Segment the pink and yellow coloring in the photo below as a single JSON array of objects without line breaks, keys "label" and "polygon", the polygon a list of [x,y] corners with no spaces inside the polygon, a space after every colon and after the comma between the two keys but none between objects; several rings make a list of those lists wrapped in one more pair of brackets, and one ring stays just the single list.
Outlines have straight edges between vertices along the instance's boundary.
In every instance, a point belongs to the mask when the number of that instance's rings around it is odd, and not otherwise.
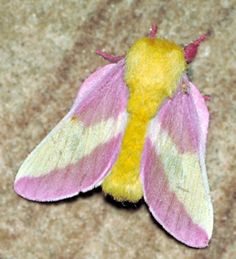
[{"label": "pink and yellow coloring", "polygon": [[169,40],[156,38],[156,27],[153,26],[149,36],[138,40],[129,50],[126,56],[115,57],[100,51],[96,52],[112,63],[99,69],[88,77],[80,88],[76,99],[70,111],[37,147],[30,154],[20,168],[15,181],[14,188],[17,193],[24,198],[36,201],[54,201],[67,198],[92,189],[101,184],[103,191],[119,201],[137,202],[143,197],[155,219],[174,237],[185,244],[192,247],[206,247],[212,235],[213,223],[213,211],[209,191],[205,163],[205,152],[209,115],[204,98],[196,87],[190,82],[186,73],[187,64],[192,62],[197,52],[198,45],[206,38],[202,36],[192,43],[183,48]]}]

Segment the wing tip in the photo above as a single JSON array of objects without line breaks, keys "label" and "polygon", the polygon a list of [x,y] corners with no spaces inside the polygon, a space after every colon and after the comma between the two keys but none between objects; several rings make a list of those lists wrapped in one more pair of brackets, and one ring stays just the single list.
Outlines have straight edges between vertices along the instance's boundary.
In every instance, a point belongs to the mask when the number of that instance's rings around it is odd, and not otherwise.
[{"label": "wing tip", "polygon": [[25,185],[22,184],[21,178],[17,177],[19,178],[16,178],[14,183],[13,185],[13,189],[17,195],[25,199],[32,201],[40,201],[38,200],[33,197],[30,196],[32,195],[27,195],[27,193]]},{"label": "wing tip", "polygon": [[14,183],[13,188],[16,194],[23,198],[31,201],[40,202],[46,202],[50,200],[45,200],[38,198],[31,193],[29,188],[27,186],[24,180],[24,177],[16,178],[15,182]]},{"label": "wing tip", "polygon": [[[166,225],[158,216],[155,212],[152,207],[148,206],[149,210],[153,216],[157,223],[159,223],[165,231],[175,238],[176,240],[189,247],[194,248],[207,248],[209,245],[211,239],[212,233],[208,234],[207,230],[203,229],[202,227],[197,224],[192,224],[194,227],[187,237],[183,236],[181,235],[183,234],[178,233],[167,226]],[[146,203],[146,199],[144,195],[144,199]]]},{"label": "wing tip", "polygon": [[195,248],[207,248],[209,245],[211,239],[212,238],[208,236],[204,230],[203,230],[204,232],[202,233],[206,236],[204,237],[200,237],[200,238],[198,237],[193,240],[195,241],[191,240],[189,241],[187,240],[181,240],[176,237],[175,238],[184,244],[190,247]]}]

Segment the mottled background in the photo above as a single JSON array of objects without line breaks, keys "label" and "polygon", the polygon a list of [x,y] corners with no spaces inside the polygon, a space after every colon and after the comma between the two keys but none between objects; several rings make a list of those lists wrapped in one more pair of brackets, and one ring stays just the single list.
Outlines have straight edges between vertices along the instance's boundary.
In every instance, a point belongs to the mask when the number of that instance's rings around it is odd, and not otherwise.
[{"label": "mottled background", "polygon": [[[235,146],[236,126],[236,62],[235,33],[236,25],[235,0],[186,1],[182,0],[172,1],[117,1],[99,0],[95,1],[31,0],[0,0],[0,159],[0,258],[151,258],[216,258],[226,259],[235,257],[236,245],[236,150]],[[17,196],[13,191],[12,186],[17,170],[26,156],[69,109],[81,83],[93,70],[107,63],[93,53],[98,49],[102,49],[115,54],[123,54],[136,39],[147,34],[152,22],[157,22],[159,26],[159,35],[175,41],[181,44],[185,44],[196,38],[200,34],[210,30],[211,36],[200,48],[198,56],[192,65],[193,79],[203,93],[213,96],[209,106],[211,117],[207,151],[207,166],[215,214],[215,223],[213,237],[209,247],[201,250],[188,248],[171,237],[157,224],[151,218],[146,206],[142,202],[136,209],[119,206],[105,199],[100,190],[65,201],[51,204],[40,204],[27,201]]]}]

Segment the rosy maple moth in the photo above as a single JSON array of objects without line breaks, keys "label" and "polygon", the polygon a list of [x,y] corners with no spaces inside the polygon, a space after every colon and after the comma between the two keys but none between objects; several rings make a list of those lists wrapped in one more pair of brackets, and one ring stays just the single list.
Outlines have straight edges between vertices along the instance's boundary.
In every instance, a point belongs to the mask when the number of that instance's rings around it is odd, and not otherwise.
[{"label": "rosy maple moth", "polygon": [[196,87],[190,81],[186,73],[187,65],[195,58],[199,44],[206,38],[202,36],[184,48],[166,39],[156,38],[157,27],[153,26],[149,35],[136,41],[125,56],[113,56],[100,51],[96,52],[111,63],[91,74],[82,85],[70,111],[32,152],[21,166],[15,179],[14,188],[19,195],[27,199],[35,201],[55,201],[67,198],[92,189],[102,184],[103,191],[119,201],[138,202],[143,196],[154,218],[172,235],[178,240],[191,247],[207,247],[212,234],[213,224],[213,210],[209,190],[205,162],[205,150],[209,118],[209,114],[204,98]]}]

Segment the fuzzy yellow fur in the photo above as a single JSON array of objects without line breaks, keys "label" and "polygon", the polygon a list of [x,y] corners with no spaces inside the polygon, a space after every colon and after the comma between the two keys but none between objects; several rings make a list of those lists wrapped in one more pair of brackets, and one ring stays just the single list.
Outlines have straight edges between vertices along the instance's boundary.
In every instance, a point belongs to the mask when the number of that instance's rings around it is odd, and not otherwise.
[{"label": "fuzzy yellow fur", "polygon": [[186,65],[182,48],[174,43],[163,39],[142,38],[135,43],[129,50],[126,60],[126,71],[125,80],[129,89],[129,99],[127,109],[129,113],[129,118],[126,130],[124,136],[120,153],[118,158],[111,172],[102,184],[103,192],[111,194],[117,201],[125,201],[136,202],[142,198],[142,188],[140,178],[140,166],[141,158],[147,127],[149,122],[156,114],[161,103],[166,97],[170,97],[175,90],[182,74],[185,69]]}]

